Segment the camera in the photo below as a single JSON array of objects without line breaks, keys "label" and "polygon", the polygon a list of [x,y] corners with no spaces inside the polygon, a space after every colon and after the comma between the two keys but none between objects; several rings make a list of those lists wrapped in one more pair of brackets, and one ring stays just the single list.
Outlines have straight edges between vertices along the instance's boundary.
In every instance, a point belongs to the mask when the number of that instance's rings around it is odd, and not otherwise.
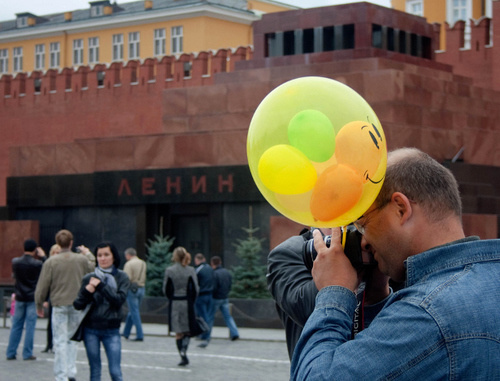
[{"label": "camera", "polygon": [[[346,240],[344,248],[344,252],[350,261],[354,268],[358,270],[366,268],[372,268],[377,265],[377,264],[373,258],[363,258],[363,255],[361,247],[361,241],[362,235],[356,229],[353,224],[343,228],[346,230],[345,238]],[[304,242],[303,252],[304,262],[305,266],[310,270],[312,269],[314,261],[317,255],[317,252],[314,246],[314,240],[311,239]],[[331,237],[331,235],[324,236],[324,241],[327,247],[330,247]],[[341,234],[341,241],[345,235]]]}]

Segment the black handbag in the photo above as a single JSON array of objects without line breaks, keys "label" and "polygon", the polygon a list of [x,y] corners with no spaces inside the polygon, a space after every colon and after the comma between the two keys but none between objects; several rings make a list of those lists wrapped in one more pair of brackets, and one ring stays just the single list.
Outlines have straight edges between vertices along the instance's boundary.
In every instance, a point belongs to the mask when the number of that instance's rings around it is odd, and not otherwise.
[{"label": "black handbag", "polygon": [[84,326],[83,321],[82,321],[74,334],[70,339],[71,341],[75,341],[79,342],[83,340],[84,336]]},{"label": "black handbag", "polygon": [[193,337],[198,336],[209,331],[209,327],[205,320],[201,317],[197,315],[194,321],[190,326],[190,336]]},{"label": "black handbag", "polygon": [[136,282],[132,282],[130,285],[130,286],[129,290],[133,292],[134,293],[136,293],[137,292],[139,287],[137,283]]},{"label": "black handbag", "polygon": [[84,336],[84,331],[85,321],[88,315],[88,313],[92,305],[92,303],[88,305],[87,305],[85,309],[84,310],[83,317],[76,331],[70,339],[71,341],[75,341],[79,342],[83,340]]}]

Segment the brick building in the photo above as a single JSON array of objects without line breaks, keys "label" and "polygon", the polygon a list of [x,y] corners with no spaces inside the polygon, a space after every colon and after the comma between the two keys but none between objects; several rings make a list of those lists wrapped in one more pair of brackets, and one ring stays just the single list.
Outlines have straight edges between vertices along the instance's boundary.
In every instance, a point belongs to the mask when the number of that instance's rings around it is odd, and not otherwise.
[{"label": "brick building", "polygon": [[[500,79],[495,73],[495,55],[500,53],[500,31],[493,34],[493,45],[469,52],[486,57],[483,68],[491,68],[490,81],[485,81],[482,74],[465,70],[466,61],[453,62],[456,51],[435,54],[440,30],[417,16],[367,3],[357,3],[336,6],[269,14],[254,24],[254,48],[252,58],[245,47],[234,53],[226,50],[122,64],[45,73],[40,88],[36,88],[36,75],[0,78],[0,125],[2,136],[0,143],[0,196],[7,201],[1,210],[0,239],[1,283],[10,283],[7,263],[18,253],[17,247],[24,237],[38,230],[42,245],[49,247],[56,231],[64,227],[76,232],[76,244],[92,245],[103,239],[113,240],[121,250],[133,245],[144,255],[144,243],[162,228],[164,234],[176,237],[176,245],[186,246],[188,250],[222,255],[228,268],[235,263],[233,242],[246,236],[240,227],[257,226],[266,247],[273,247],[286,237],[299,231],[300,227],[284,218],[265,202],[254,185],[247,167],[246,136],[252,115],[261,100],[275,87],[290,79],[312,75],[334,78],[352,87],[364,97],[376,112],[384,129],[389,149],[405,146],[417,146],[451,167],[460,182],[463,194],[465,232],[487,238],[498,237],[500,144],[499,134],[500,94],[495,87]],[[494,18],[500,19],[500,3],[494,2]],[[192,73],[185,77],[184,62],[192,64]]]}]

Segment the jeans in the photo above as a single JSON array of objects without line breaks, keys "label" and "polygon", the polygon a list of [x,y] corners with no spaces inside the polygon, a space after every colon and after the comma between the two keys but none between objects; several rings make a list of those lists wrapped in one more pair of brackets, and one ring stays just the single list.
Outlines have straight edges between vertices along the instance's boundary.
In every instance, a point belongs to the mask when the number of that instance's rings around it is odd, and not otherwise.
[{"label": "jeans", "polygon": [[52,311],[52,320],[53,348],[55,353],[54,360],[54,373],[56,381],[66,381],[70,377],[75,378],[77,371],[76,365],[77,351],[77,342],[69,340],[79,325],[82,318],[83,312],[76,310],[71,306],[53,306]]},{"label": "jeans", "polygon": [[107,357],[110,376],[113,381],[123,381],[120,364],[121,362],[121,341],[119,329],[94,329],[85,327],[84,332],[84,342],[90,367],[90,381],[101,381],[101,369],[100,344],[102,341]]},{"label": "jeans", "polygon": [[127,302],[129,310],[126,320],[123,335],[127,338],[129,337],[133,324],[136,328],[136,338],[141,339],[144,337],[141,320],[140,313],[140,305],[145,293],[145,287],[139,287],[136,293],[129,290],[127,294]]},{"label": "jeans", "polygon": [[[203,318],[209,327],[212,327],[213,323],[213,316],[212,312],[213,306],[213,300],[211,294],[203,294],[205,295],[200,295],[196,298],[195,305],[195,310],[197,315]],[[210,331],[209,331],[199,336],[203,340],[210,340]]]},{"label": "jeans", "polygon": [[33,354],[33,346],[35,329],[37,317],[35,303],[33,302],[28,302],[16,301],[14,317],[12,317],[12,325],[6,355],[8,358],[15,357],[17,353],[17,349],[21,339],[24,325],[25,325],[25,335],[23,353],[23,359],[29,359]]},{"label": "jeans", "polygon": [[213,299],[213,307],[211,316],[215,316],[215,311],[220,310],[226,324],[229,329],[230,333],[230,338],[239,337],[239,333],[236,325],[234,320],[230,314],[229,309],[229,299]]}]

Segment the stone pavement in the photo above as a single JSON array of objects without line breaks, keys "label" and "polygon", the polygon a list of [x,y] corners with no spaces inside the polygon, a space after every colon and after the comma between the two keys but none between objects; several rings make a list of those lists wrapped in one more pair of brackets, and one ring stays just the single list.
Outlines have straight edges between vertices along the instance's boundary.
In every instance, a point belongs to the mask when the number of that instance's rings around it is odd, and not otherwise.
[{"label": "stone pavement", "polygon": [[[190,363],[186,368],[177,366],[179,359],[174,336],[168,336],[167,326],[160,324],[144,324],[145,338],[143,342],[122,339],[122,370],[125,380],[156,381],[160,380],[199,381],[251,381],[262,379],[268,381],[286,381],[289,377],[289,361],[286,347],[284,330],[276,329],[261,329],[239,328],[240,340],[230,341],[227,327],[214,327],[212,340],[207,348],[199,348],[197,340],[192,340],[188,352]],[[24,361],[20,359],[23,341],[22,340],[18,349],[18,361],[6,361],[5,355],[10,329],[0,327],[0,381],[49,381],[54,379],[52,370],[54,355],[41,353],[46,343],[47,319],[38,319],[35,340],[34,356],[38,357],[36,361]],[[79,343],[77,365],[78,371],[77,380],[89,380],[89,368],[83,344]],[[101,349],[102,371],[102,381],[110,381],[105,353]],[[133,328],[131,338],[133,340],[135,331]]]}]

